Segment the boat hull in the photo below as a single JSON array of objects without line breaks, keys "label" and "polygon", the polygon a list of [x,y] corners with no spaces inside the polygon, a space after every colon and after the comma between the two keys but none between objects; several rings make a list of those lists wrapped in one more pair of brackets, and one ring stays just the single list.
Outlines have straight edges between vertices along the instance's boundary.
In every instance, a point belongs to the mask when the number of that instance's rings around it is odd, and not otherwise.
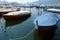
[{"label": "boat hull", "polygon": [[3,15],[4,19],[8,20],[15,19],[21,19],[27,17],[31,15],[31,13],[23,15]]},{"label": "boat hull", "polygon": [[[57,28],[57,26],[54,27],[50,27],[50,28],[39,28],[39,29],[35,30],[35,34],[34,35],[36,35],[34,36],[35,37],[35,39],[42,38],[42,40],[53,40],[54,37],[54,34],[55,34]],[[37,38],[35,36],[37,36]],[[43,38],[44,38],[44,39]],[[39,40],[40,40],[40,39]]]},{"label": "boat hull", "polygon": [[57,28],[57,26],[55,25],[50,27],[49,26],[44,28],[39,28],[36,30],[42,33],[45,32],[54,28]]},{"label": "boat hull", "polygon": [[55,25],[45,26],[38,26],[38,28],[49,28],[54,27],[58,24],[53,24]]}]

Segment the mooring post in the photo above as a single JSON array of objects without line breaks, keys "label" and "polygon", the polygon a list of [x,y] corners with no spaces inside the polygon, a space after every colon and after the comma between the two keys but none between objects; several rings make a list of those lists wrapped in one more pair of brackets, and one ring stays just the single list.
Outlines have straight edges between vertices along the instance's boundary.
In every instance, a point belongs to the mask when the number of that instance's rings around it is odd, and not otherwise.
[{"label": "mooring post", "polygon": [[38,17],[39,15],[39,7],[38,9]]},{"label": "mooring post", "polygon": [[38,20],[36,20],[36,29],[38,29]]}]

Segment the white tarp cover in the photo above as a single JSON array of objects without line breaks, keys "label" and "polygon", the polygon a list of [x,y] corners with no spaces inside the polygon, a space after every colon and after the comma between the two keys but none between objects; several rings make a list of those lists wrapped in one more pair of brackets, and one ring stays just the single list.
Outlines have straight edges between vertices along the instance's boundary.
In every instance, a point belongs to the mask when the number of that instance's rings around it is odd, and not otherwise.
[{"label": "white tarp cover", "polygon": [[34,24],[36,25],[36,20],[38,20],[38,25],[41,26],[51,26],[56,24],[58,20],[57,16],[55,14],[51,13],[46,13],[46,14],[39,16],[34,20]]}]

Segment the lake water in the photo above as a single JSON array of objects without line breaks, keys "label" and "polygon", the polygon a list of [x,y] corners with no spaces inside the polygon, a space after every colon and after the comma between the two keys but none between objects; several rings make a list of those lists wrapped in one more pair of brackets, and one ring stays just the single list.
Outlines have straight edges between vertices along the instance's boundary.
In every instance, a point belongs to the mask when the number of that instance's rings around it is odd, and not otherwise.
[{"label": "lake water", "polygon": [[[46,12],[46,11],[41,12],[41,9],[38,10],[38,9],[35,8],[28,8],[29,10],[31,10],[31,16],[29,16],[29,17],[25,18],[24,19],[18,20],[17,19],[16,20],[4,20],[4,18],[3,17],[0,18],[0,40],[43,40],[43,39],[46,40],[48,38],[48,40],[60,40],[60,14],[59,13],[55,13],[58,17],[59,18],[59,21],[56,28],[53,28],[51,31],[47,32],[44,33],[44,35],[42,35],[42,33],[39,34],[39,35],[37,33],[35,29],[35,26],[33,22],[36,17],[38,17],[38,11],[39,11],[39,15],[43,14],[42,15],[46,13],[50,13],[50,12]],[[51,34],[49,34],[50,32]],[[53,31],[51,32],[51,31]],[[48,35],[50,35],[48,36]],[[51,12],[52,13],[52,12]],[[44,19],[43,20],[44,20]],[[4,31],[5,30],[5,31]],[[48,34],[48,35],[47,34]],[[44,38],[45,37],[45,38]],[[49,38],[48,37],[49,37]]]}]

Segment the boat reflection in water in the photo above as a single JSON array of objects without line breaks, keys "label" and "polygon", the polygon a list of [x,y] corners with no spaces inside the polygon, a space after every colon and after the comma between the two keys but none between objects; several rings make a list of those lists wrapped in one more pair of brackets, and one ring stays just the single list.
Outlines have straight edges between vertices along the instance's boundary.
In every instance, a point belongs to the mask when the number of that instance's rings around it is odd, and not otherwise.
[{"label": "boat reflection in water", "polygon": [[40,28],[36,30],[34,36],[35,40],[53,40],[54,35],[57,28],[57,26],[53,26],[55,27],[44,28]]},{"label": "boat reflection in water", "polygon": [[20,19],[8,20],[6,20],[6,22],[5,25],[6,23],[5,27],[17,25],[17,24],[21,23],[29,18],[31,15],[28,16]]},{"label": "boat reflection in water", "polygon": [[[28,19],[31,15],[28,16],[20,19],[9,20],[5,20],[2,16],[0,19],[0,25],[1,27],[4,32],[3,32],[6,38],[7,37],[8,38],[9,36],[12,40],[14,37],[14,35],[11,30],[7,29],[9,27],[14,26],[18,24],[20,24]],[[10,35],[9,33],[10,31]]]},{"label": "boat reflection in water", "polygon": [[12,26],[19,24],[28,19],[31,15],[28,16],[23,18],[11,20],[5,20],[2,16],[0,19],[0,23],[2,27],[2,28],[6,33],[6,28]]}]

